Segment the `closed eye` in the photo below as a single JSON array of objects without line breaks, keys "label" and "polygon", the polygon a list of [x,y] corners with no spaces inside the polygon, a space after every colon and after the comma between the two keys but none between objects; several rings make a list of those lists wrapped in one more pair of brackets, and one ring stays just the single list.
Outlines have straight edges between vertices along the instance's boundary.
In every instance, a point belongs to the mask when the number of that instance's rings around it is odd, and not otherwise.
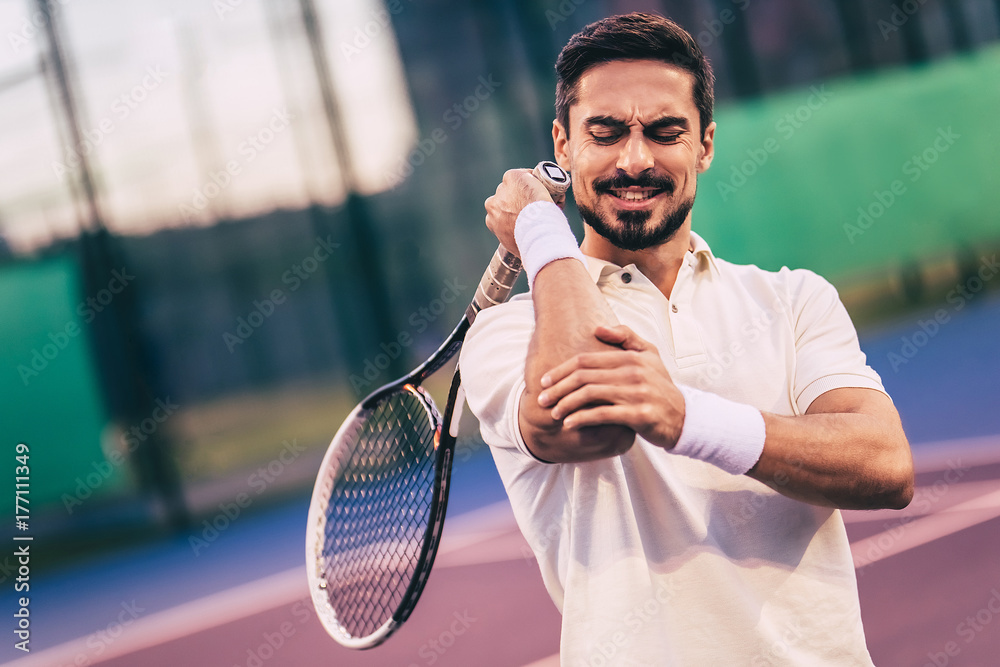
[{"label": "closed eye", "polygon": [[591,132],[591,135],[595,142],[601,145],[612,145],[618,141],[622,136],[621,132],[610,130],[599,130],[595,132]]},{"label": "closed eye", "polygon": [[659,131],[655,132],[652,132],[647,135],[652,140],[662,144],[672,144],[677,142],[683,133],[684,132],[666,132]]}]

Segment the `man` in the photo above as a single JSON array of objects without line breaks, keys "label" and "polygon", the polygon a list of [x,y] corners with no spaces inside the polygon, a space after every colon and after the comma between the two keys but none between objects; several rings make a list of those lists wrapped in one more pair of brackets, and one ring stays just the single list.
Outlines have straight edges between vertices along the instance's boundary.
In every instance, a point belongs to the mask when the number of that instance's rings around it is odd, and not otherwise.
[{"label": "man", "polygon": [[558,58],[557,117],[552,126],[556,160],[573,175],[573,192],[586,229],[578,248],[562,213],[527,170],[510,170],[486,205],[488,226],[505,246],[522,256],[531,292],[478,315],[460,357],[467,394],[506,487],[519,525],[537,557],[546,587],[563,615],[561,658],[564,665],[871,665],[861,625],[855,573],[839,508],[902,508],[912,498],[913,472],[909,447],[893,405],[858,346],[855,330],[832,285],[807,270],[775,272],[723,262],[690,227],[698,174],[710,168],[714,150],[713,79],[709,64],[691,36],[670,20],[636,13],[592,23],[571,39]]}]

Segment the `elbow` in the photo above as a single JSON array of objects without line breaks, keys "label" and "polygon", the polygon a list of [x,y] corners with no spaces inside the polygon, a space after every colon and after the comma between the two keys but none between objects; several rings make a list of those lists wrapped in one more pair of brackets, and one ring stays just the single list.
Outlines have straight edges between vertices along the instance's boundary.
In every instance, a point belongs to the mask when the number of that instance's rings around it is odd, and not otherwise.
[{"label": "elbow", "polygon": [[618,456],[627,452],[633,445],[636,438],[636,433],[628,427],[616,424],[609,424],[593,429],[600,432],[593,435],[596,439],[603,440],[610,456]]},{"label": "elbow", "polygon": [[900,510],[906,508],[913,499],[915,486],[912,463],[909,467],[909,472],[897,475],[892,486],[892,491],[888,498],[887,507],[893,509]]},{"label": "elbow", "polygon": [[574,429],[565,429],[562,422],[552,419],[550,410],[541,407],[536,400],[540,382],[535,382],[529,381],[520,401],[518,418],[521,434],[528,449],[537,458],[550,463],[578,463],[615,457],[627,452],[634,443],[636,435],[632,429],[619,424],[605,424]]},{"label": "elbow", "polygon": [[876,495],[877,508],[881,508],[901,510],[907,507],[913,498],[915,490],[915,479],[913,463],[908,444],[904,442],[904,446],[883,467],[882,481],[879,491]]},{"label": "elbow", "polygon": [[626,453],[635,442],[635,432],[624,426],[611,424],[583,428],[575,431],[561,430],[535,439],[532,451],[541,459],[554,463],[577,463],[610,458]]},{"label": "elbow", "polygon": [[634,431],[627,427],[615,424],[608,424],[577,429],[564,429],[561,422],[552,420],[547,411],[524,410],[523,404],[520,418],[522,435],[528,448],[535,457],[550,463],[577,463],[615,457],[627,452],[634,443],[636,435]]},{"label": "elbow", "polygon": [[912,500],[914,493],[913,484],[908,484],[904,481],[894,481],[883,484],[879,490],[869,496],[869,500],[861,509],[886,509],[901,510],[906,508]]}]

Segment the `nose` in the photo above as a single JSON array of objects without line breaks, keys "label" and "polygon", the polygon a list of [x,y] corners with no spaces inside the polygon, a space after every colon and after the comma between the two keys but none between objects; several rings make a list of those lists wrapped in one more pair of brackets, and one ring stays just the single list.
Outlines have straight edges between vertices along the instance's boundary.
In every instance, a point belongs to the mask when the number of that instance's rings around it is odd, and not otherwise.
[{"label": "nose", "polygon": [[616,166],[633,178],[654,166],[653,157],[645,136],[640,132],[633,131],[623,146]]}]

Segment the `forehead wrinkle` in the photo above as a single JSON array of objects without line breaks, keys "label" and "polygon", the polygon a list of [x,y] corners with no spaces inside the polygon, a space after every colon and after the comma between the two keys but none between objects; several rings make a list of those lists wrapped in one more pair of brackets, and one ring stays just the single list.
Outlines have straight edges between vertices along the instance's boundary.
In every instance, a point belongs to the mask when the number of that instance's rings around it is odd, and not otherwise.
[{"label": "forehead wrinkle", "polygon": [[687,118],[683,116],[667,115],[663,115],[647,124],[643,124],[645,129],[654,129],[664,127],[671,127],[675,126],[685,129],[689,129],[689,122]]},{"label": "forehead wrinkle", "polygon": [[629,124],[639,123],[639,116],[653,118],[645,128],[666,115],[687,118],[687,129],[697,127],[698,110],[693,96],[694,78],[690,73],[668,63],[646,60],[621,60],[598,65],[585,72],[576,83],[576,93],[574,103],[569,107],[572,115],[577,107],[586,117],[603,116],[620,119]]},{"label": "forehead wrinkle", "polygon": [[611,115],[604,114],[600,115],[594,115],[589,117],[584,120],[584,125],[598,125],[616,127],[624,127],[628,125],[627,121],[615,117]]},{"label": "forehead wrinkle", "polygon": [[[647,123],[637,119],[635,120],[647,130],[652,129],[658,129],[664,127],[679,127],[683,129],[688,129],[690,124],[686,117],[669,114],[664,114]],[[625,128],[631,124],[631,119],[627,120],[615,117],[614,115],[605,114],[589,116],[583,121],[586,126],[596,125]],[[632,119],[637,115],[633,111]]]}]

